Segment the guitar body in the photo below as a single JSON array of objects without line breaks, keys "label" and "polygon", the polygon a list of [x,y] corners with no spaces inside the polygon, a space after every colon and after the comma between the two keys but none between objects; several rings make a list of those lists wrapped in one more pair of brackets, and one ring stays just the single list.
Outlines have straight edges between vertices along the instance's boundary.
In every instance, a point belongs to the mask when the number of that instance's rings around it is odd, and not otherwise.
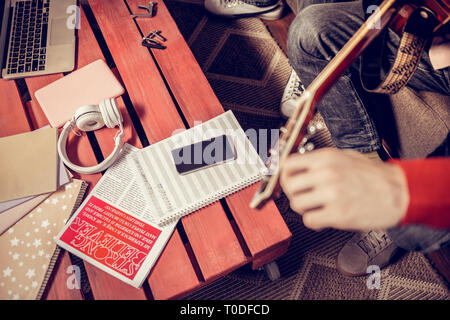
[{"label": "guitar body", "polygon": [[375,11],[306,89],[298,100],[296,109],[281,131],[281,135],[278,142],[277,148],[270,151],[271,156],[267,164],[268,173],[260,183],[260,188],[255,194],[250,204],[251,208],[262,208],[266,202],[278,196],[281,188],[279,184],[280,172],[284,162],[291,153],[298,152],[298,148],[304,141],[305,137],[308,133],[308,126],[314,115],[316,105],[329,89],[343,73],[381,33],[385,28],[389,27],[399,34],[405,33],[405,27],[412,29],[416,28],[420,32],[421,26],[411,26],[410,19],[413,14],[420,14],[425,22],[432,21],[432,33],[438,32],[450,19],[450,0],[384,0]]},{"label": "guitar body", "polygon": [[434,32],[439,32],[439,28],[440,28],[449,22],[450,18],[450,0],[419,0],[415,1],[401,1],[405,3],[398,9],[389,26],[390,28],[400,35],[402,34],[407,21],[411,15],[416,9],[420,7],[424,7],[429,9],[435,14],[437,19],[440,23]]}]

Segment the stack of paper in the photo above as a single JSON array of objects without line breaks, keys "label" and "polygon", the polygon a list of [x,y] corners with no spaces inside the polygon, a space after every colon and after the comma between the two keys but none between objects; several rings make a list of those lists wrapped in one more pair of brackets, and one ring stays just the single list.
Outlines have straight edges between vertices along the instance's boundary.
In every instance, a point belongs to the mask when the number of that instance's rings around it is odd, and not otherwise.
[{"label": "stack of paper", "polygon": [[82,200],[87,184],[80,180],[72,180],[70,175],[57,155],[57,143],[58,133],[56,128],[43,128],[32,132],[1,138],[0,143],[0,252],[2,258],[0,262],[0,299],[36,299],[41,298],[60,250],[56,246],[54,239],[56,235],[70,216],[71,212],[78,207]]},{"label": "stack of paper", "polygon": [[60,187],[70,182],[71,178],[63,164],[58,158],[56,145],[57,143],[57,130],[54,128],[45,128],[31,132],[7,137],[0,139],[0,180],[1,182],[0,187],[0,235],[22,218],[29,212],[47,198]]},{"label": "stack of paper", "polygon": [[148,219],[151,199],[146,197],[136,181],[136,177],[130,165],[131,156],[139,150],[131,145],[125,144],[121,154],[114,164],[109,168],[84,201],[57,237],[58,245],[104,271],[133,286],[140,287],[147,277],[151,269],[157,260],[175,228],[176,222],[160,227]]},{"label": "stack of paper", "polygon": [[74,181],[60,188],[49,196],[46,200],[37,205],[27,216],[18,222],[0,237],[0,279],[0,299],[38,299],[42,296],[60,250],[56,246],[54,238],[69,218],[71,213],[78,207],[82,200],[87,184],[79,179]]},{"label": "stack of paper", "polygon": [[57,130],[53,128],[50,128],[7,137],[0,139],[0,153],[3,155],[0,158],[0,180],[3,182],[0,185],[0,202],[6,201],[49,192],[54,192],[57,188]]},{"label": "stack of paper", "polygon": [[[161,225],[175,221],[182,217],[206,206],[248,186],[260,180],[266,167],[259,156],[256,150],[239,124],[232,111],[228,111],[210,120],[143,149],[136,153],[134,159],[135,174],[138,178],[142,190],[146,190],[146,195],[152,200],[149,207],[150,219]],[[216,165],[206,166],[199,170],[195,170],[187,174],[179,174],[175,162],[179,160],[184,161],[183,156],[176,160],[171,152],[182,147],[220,136],[226,136],[230,144],[230,149],[234,149],[235,157],[232,161],[225,161]],[[196,161],[201,164],[203,159],[211,158],[212,154],[223,154],[227,151],[222,149],[222,144],[214,144],[203,150],[191,150],[185,160],[191,165]]]},{"label": "stack of paper", "polygon": [[[57,237],[58,245],[104,271],[133,286],[140,287],[153,267],[174,230],[179,218],[249,185],[260,179],[264,164],[232,113],[226,112],[218,117],[141,150],[125,143],[120,156],[99,181]],[[231,160],[182,175],[177,173],[172,153],[174,149],[219,135],[226,134],[235,149],[235,157]]]}]

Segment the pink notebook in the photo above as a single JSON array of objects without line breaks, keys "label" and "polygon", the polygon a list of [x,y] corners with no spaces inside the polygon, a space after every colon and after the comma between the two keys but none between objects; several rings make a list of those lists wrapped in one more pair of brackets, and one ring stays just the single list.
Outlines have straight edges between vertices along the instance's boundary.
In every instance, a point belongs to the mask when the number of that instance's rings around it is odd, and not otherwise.
[{"label": "pink notebook", "polygon": [[52,127],[60,127],[70,120],[77,109],[85,105],[97,105],[103,100],[108,98],[117,97],[124,93],[124,89],[120,83],[107,65],[103,60],[98,60],[58,80],[35,92],[35,96]]}]

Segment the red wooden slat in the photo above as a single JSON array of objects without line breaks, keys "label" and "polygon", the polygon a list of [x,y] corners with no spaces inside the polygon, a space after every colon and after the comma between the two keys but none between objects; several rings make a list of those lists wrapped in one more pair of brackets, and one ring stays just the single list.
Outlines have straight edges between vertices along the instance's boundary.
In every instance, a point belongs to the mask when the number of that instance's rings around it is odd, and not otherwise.
[{"label": "red wooden slat", "polygon": [[[122,50],[132,52],[136,47],[136,37],[134,43],[132,35],[139,37],[135,26],[128,26],[131,30],[127,33],[122,27],[108,25],[110,21],[103,22],[103,18],[108,19],[107,12],[113,8],[109,3],[104,9],[101,2],[96,7],[95,2],[92,8],[112,53],[116,64],[137,112],[147,132],[151,142],[155,142],[170,135],[173,129],[166,124],[178,120],[177,127],[183,126],[174,107],[171,99],[164,87],[164,83],[157,77],[151,77],[158,74],[154,65],[148,61],[148,51],[138,50],[138,56],[132,53],[125,56],[120,54]],[[154,279],[152,291],[154,298],[167,297],[190,290],[198,286],[198,280],[182,243],[171,240],[164,251],[164,259],[155,266],[155,270],[164,270],[164,278],[171,274],[166,270],[173,270],[165,266],[170,262],[178,261],[183,265],[185,270],[190,270],[191,277],[183,277],[183,281],[179,281],[179,276],[171,278],[179,284],[175,287],[169,287],[165,285],[161,288],[159,286],[160,272],[156,271],[149,279]],[[149,103],[155,106],[163,106],[164,119],[151,116],[146,108]],[[179,238],[178,231],[174,232],[173,238]],[[120,35],[121,43],[114,38]],[[120,18],[114,21],[121,21]],[[161,294],[157,293],[161,290]]]},{"label": "red wooden slat", "polygon": [[0,137],[5,137],[30,131],[31,127],[30,127],[18,89],[14,81],[0,80]]},{"label": "red wooden slat", "polygon": [[[152,19],[136,19],[144,33],[157,29],[162,30],[162,34],[167,38],[166,50],[153,50],[154,55],[162,71],[190,126],[194,125],[195,121],[205,121],[223,112],[223,108],[211,88],[200,67],[196,62],[194,57],[175,24],[163,1],[158,1],[158,14]],[[255,186],[245,191],[239,192],[227,198],[227,202],[249,249],[253,256],[262,255],[267,248],[275,247],[281,242],[289,241],[291,234],[273,202],[264,207],[261,211],[251,210],[248,205],[255,190]],[[132,11],[137,12],[139,4],[143,4],[143,0],[127,0]]]},{"label": "red wooden slat", "polygon": [[[250,209],[248,205],[258,187],[257,183],[242,190],[238,193],[232,194],[227,198],[227,202],[233,215],[250,251],[255,258],[263,254],[266,255],[268,250],[273,249],[277,250],[285,244],[289,244],[291,237],[291,233],[273,201],[268,202],[262,210],[258,210]],[[281,249],[278,256],[284,253]],[[267,259],[266,263],[272,261]]]},{"label": "red wooden slat", "polygon": [[60,285],[52,285],[48,287],[48,290],[45,294],[43,298],[47,300],[82,300],[83,297],[79,289],[69,289],[67,286],[67,281],[70,274],[66,273],[68,269],[72,264],[68,253],[63,250],[60,257],[58,263],[53,271],[51,279],[52,283],[57,283]]},{"label": "red wooden slat", "polygon": [[43,87],[63,77],[63,74],[54,74],[50,75],[30,78],[25,79],[30,95],[32,100],[28,103],[27,107],[30,118],[32,122],[33,129],[41,128],[41,127],[49,125],[48,119],[46,117],[41,107],[37,101],[34,96],[34,92]]},{"label": "red wooden slat", "polygon": [[[136,289],[128,285],[112,276],[89,264],[85,263],[94,297],[96,299],[108,300],[121,299],[128,299],[132,300],[141,299],[146,299],[145,292],[141,289]],[[77,67],[80,68],[99,59],[103,59],[103,55],[94,35],[83,12],[81,19],[81,27],[78,32],[79,38],[79,47],[77,59]],[[123,118],[124,134],[125,132],[124,141],[140,147],[140,143],[131,121],[122,99],[118,97],[117,103]],[[105,158],[111,153],[114,148],[114,138],[117,128],[112,129],[105,128],[95,132],[95,135]]]},{"label": "red wooden slat", "polygon": [[[118,69],[127,88],[131,99],[135,106],[143,103],[147,103],[146,112],[142,113],[142,108],[137,110],[150,142],[156,142],[171,135],[174,130],[183,128],[183,124],[167,91],[155,65],[146,48],[141,46],[142,39],[137,32],[136,26],[131,18],[126,5],[120,0],[109,1],[107,5],[104,1],[93,0],[89,2],[99,24]],[[245,259],[236,237],[232,232],[224,211],[208,208],[195,214],[203,215],[202,221],[205,226],[210,224],[211,228],[204,228],[205,234],[202,235],[203,242],[192,241],[191,245],[196,257],[202,257],[212,251],[204,252],[203,248],[222,245],[224,239],[235,245],[229,246],[236,252],[226,252],[217,247],[213,251],[223,256],[223,260],[196,259],[201,263],[209,264],[204,266],[200,266],[202,271],[207,270],[206,277],[208,278],[219,275],[224,271],[240,265]],[[172,273],[174,280],[183,276],[176,270],[166,269],[166,273]],[[242,257],[239,263],[235,258],[228,260],[224,258],[228,255],[235,257]],[[156,282],[150,281],[153,294],[160,289],[151,285]],[[152,125],[156,121],[158,124],[156,133]],[[153,92],[157,95],[149,96]],[[218,265],[218,261],[224,262]],[[179,61],[180,65],[185,62]]]},{"label": "red wooden slat", "polygon": [[[199,287],[200,283],[194,270],[189,262],[190,260],[182,242],[178,232],[174,232],[159,259],[149,275],[148,281],[151,288],[154,299],[159,300],[173,299],[184,295]],[[172,270],[176,270],[179,276],[174,278]]]},{"label": "red wooden slat", "polygon": [[[146,49],[140,46],[140,38],[135,26],[127,13],[123,2],[116,4],[99,1],[89,1],[114,60],[141,122],[151,143],[156,142],[171,135],[176,128],[182,128],[183,124],[179,117],[172,100],[165,88],[164,83],[158,75],[158,72]],[[167,298],[197,288],[199,282],[182,242],[173,240],[180,237],[176,230],[163,252],[164,259],[160,259],[154,268],[149,281],[154,297],[158,299]],[[183,266],[184,274],[189,273],[191,277],[178,274],[180,268],[173,269],[169,265],[175,261]],[[171,279],[177,286],[168,286],[171,281],[167,279]]]},{"label": "red wooden slat", "polygon": [[285,253],[287,252],[290,242],[291,241],[285,241],[274,247],[270,248],[270,251],[263,253],[251,261],[253,269],[256,269],[261,267],[266,264],[275,260]]},{"label": "red wooden slat", "polygon": [[119,0],[107,1],[89,0],[89,3],[99,25],[131,100],[144,128],[150,143],[156,142],[171,136],[174,130],[184,128],[183,122],[180,118],[172,100],[158,71],[146,48],[141,46],[141,38],[124,2]]},{"label": "red wooden slat", "polygon": [[[85,267],[88,275],[94,298],[99,299],[146,299],[145,293],[142,289],[138,290],[103,272],[99,272],[97,268],[85,262]],[[102,53],[83,11],[81,11],[81,28],[78,32],[78,46],[77,65],[76,69],[83,67],[90,63],[103,58]],[[82,138],[72,135],[69,139],[67,150],[68,150],[68,155],[72,162],[85,166],[91,166],[97,164],[96,158],[86,134]],[[43,77],[30,78],[26,80],[30,94],[33,99],[31,103],[33,114],[43,113],[36,117],[38,126],[48,125],[48,122],[33,94],[39,89],[62,77],[62,74]],[[115,134],[115,130],[111,129],[104,129],[95,133],[104,154],[109,154],[114,145],[113,138]],[[117,99],[124,119],[126,138],[133,136],[138,136],[134,132],[128,115],[121,99]],[[54,291],[60,296],[62,291],[67,290],[65,281],[54,280],[51,284],[48,296],[50,298],[55,296]],[[101,177],[101,174],[85,175],[74,173],[74,176],[90,183],[90,189],[96,184]],[[68,275],[58,275],[55,279],[64,279]],[[135,138],[128,140],[128,142],[136,142]],[[63,269],[58,272],[64,272]]]},{"label": "red wooden slat", "polygon": [[[201,121],[208,120],[223,113],[223,109],[214,92],[208,82],[190,49],[169,12],[163,1],[159,0],[153,2],[157,3],[157,13],[153,18],[135,19],[145,36],[152,30],[160,30],[162,34],[167,40],[164,44],[167,48],[163,50],[153,49],[152,51],[177,101],[182,109],[184,115],[192,127],[195,120]],[[137,7],[147,2],[145,0],[126,0],[133,13],[138,13],[143,11]],[[197,108],[193,108],[192,105],[197,105]]]},{"label": "red wooden slat", "polygon": [[[55,74],[46,76],[27,78],[26,82],[30,95],[32,99],[29,104],[29,110],[33,123],[33,128],[39,128],[50,124],[49,123],[34,95],[37,90],[63,77],[63,74]],[[85,137],[78,139],[71,137],[68,143],[68,154],[71,160],[77,164],[92,165],[96,163],[94,154],[90,145],[89,140]],[[65,279],[69,276],[65,272],[65,268],[60,268],[56,270],[55,269],[52,281],[50,282],[46,299],[72,299],[75,290],[68,290]],[[75,177],[83,180],[89,183],[89,189],[91,189],[100,178],[100,174],[94,175],[84,175],[74,174]],[[64,254],[61,259],[62,259],[61,265],[69,266],[71,263],[68,254]]]},{"label": "red wooden slat", "polygon": [[[223,209],[219,202],[217,202],[205,208],[200,210],[194,214],[188,215],[182,219],[183,226],[192,248],[194,252],[203,276],[206,282],[210,282],[225,275],[248,262],[238,240],[234,235],[234,232],[224,213]],[[230,242],[230,235],[233,235],[232,240]]]},{"label": "red wooden slat", "polygon": [[[2,97],[5,97],[5,100],[2,100],[0,106],[0,112],[2,120],[10,114],[15,116],[12,120],[4,123],[0,126],[0,136],[6,136],[29,131],[32,129],[29,124],[27,118],[22,102],[14,81],[10,81],[0,80],[0,92]],[[79,290],[69,290],[63,280],[64,285],[59,285],[56,291],[51,284],[48,284],[48,296],[57,296],[62,299],[71,299],[69,300],[81,299],[81,294]],[[67,254],[63,254],[60,258],[60,263],[57,269],[65,269],[60,266],[64,266],[71,263]],[[62,273],[63,271],[58,272]]]}]

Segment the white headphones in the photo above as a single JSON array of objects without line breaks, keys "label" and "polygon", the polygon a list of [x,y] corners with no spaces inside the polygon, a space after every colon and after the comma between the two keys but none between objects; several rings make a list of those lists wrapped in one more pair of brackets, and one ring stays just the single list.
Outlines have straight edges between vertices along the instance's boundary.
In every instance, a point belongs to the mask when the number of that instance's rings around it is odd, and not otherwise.
[{"label": "white headphones", "polygon": [[[58,152],[65,165],[76,172],[84,174],[94,174],[105,170],[112,165],[119,155],[123,144],[122,141],[124,134],[122,122],[123,121],[121,113],[117,106],[114,98],[103,100],[98,106],[89,105],[80,107],[75,113],[71,120],[65,124],[58,140]],[[66,144],[69,133],[74,129],[75,125],[82,131],[86,132],[100,129],[105,125],[109,128],[113,128],[118,125],[120,130],[116,133],[115,142],[115,147],[112,153],[103,161],[99,164],[91,167],[81,167],[74,164],[69,160],[66,151]]]}]

